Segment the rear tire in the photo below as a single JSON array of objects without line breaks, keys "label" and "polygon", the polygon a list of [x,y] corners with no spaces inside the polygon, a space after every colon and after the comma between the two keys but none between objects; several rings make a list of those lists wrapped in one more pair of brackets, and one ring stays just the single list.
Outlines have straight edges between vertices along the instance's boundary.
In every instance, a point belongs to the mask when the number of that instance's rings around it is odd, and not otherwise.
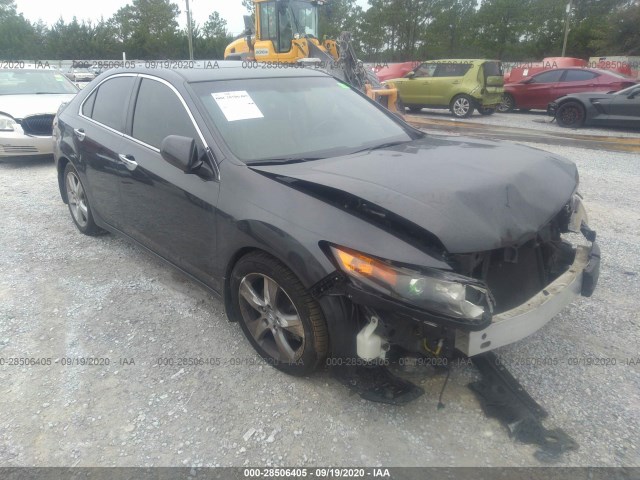
[{"label": "rear tire", "polygon": [[294,274],[276,259],[265,253],[255,252],[242,257],[235,266],[232,272],[230,281],[231,305],[245,335],[259,355],[276,368],[288,374],[299,376],[306,375],[317,369],[326,359],[329,341],[327,326],[321,308]]},{"label": "rear tire", "polygon": [[583,105],[575,101],[568,101],[559,106],[556,113],[556,120],[559,126],[566,128],[579,128],[584,124],[585,118],[585,109]]},{"label": "rear tire", "polygon": [[72,218],[76,226],[80,232],[86,235],[95,236],[105,232],[96,225],[86,193],[76,169],[70,162],[65,166],[64,175],[64,183],[65,193],[69,210]]},{"label": "rear tire", "polygon": [[457,118],[468,118],[473,114],[474,110],[474,101],[471,97],[467,95],[462,94],[454,97],[450,104],[450,109],[452,114]]}]

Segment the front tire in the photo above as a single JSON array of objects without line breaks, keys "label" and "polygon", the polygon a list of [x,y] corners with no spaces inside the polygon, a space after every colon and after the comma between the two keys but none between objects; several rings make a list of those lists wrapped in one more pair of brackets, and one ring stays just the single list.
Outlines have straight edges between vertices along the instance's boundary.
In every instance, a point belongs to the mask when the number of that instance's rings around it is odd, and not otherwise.
[{"label": "front tire", "polygon": [[232,271],[230,282],[230,288],[232,304],[243,332],[258,354],[270,364],[288,374],[299,376],[306,375],[317,369],[326,358],[328,351],[328,331],[322,310],[296,276],[286,267],[274,258],[262,252],[248,254],[239,260]]},{"label": "front tire", "polygon": [[579,128],[584,124],[585,118],[585,109],[581,103],[573,101],[569,101],[559,106],[556,113],[556,120],[559,126],[566,128]]},{"label": "front tire", "polygon": [[452,100],[450,104],[450,109],[452,114],[457,118],[466,118],[470,117],[473,113],[474,109],[474,100],[470,96],[466,95],[456,95]]},{"label": "front tire", "polygon": [[76,169],[70,162],[65,166],[64,175],[65,194],[67,199],[67,204],[73,220],[76,226],[80,232],[86,235],[93,236],[105,233],[95,223],[91,208],[83,185]]}]

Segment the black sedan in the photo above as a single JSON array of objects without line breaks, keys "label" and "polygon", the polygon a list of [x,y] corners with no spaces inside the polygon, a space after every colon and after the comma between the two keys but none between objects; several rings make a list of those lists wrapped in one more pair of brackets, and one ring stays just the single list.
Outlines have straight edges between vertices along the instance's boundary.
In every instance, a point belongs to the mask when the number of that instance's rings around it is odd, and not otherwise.
[{"label": "black sedan", "polygon": [[548,105],[548,114],[556,119],[559,126],[571,128],[578,128],[584,125],[625,127],[640,128],[640,85],[635,85],[625,89],[615,92],[604,93],[600,92],[571,94],[558,99]]},{"label": "black sedan", "polygon": [[323,364],[385,363],[401,356],[448,357],[457,349],[470,357],[515,341],[537,331],[577,296],[590,296],[597,280],[600,254],[596,244],[574,245],[563,235],[568,232],[582,232],[592,243],[595,239],[579,195],[577,167],[569,161],[532,148],[465,138],[433,137],[420,132],[347,85],[315,69],[248,70],[237,61],[215,69],[110,71],[100,75],[59,112],[55,125],[55,157],[61,194],[79,231],[92,236],[105,230],[118,233],[145,247],[221,297],[229,319],[239,323],[251,344],[266,361],[291,374],[306,374]]}]

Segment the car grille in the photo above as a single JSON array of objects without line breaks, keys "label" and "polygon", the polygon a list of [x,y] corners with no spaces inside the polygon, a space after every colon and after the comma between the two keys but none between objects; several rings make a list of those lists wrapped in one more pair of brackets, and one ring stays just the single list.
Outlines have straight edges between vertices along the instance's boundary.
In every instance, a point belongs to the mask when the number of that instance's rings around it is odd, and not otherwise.
[{"label": "car grille", "polygon": [[52,136],[54,115],[50,114],[46,114],[44,115],[36,115],[24,118],[21,122],[22,127],[25,133],[30,135],[47,136]]}]

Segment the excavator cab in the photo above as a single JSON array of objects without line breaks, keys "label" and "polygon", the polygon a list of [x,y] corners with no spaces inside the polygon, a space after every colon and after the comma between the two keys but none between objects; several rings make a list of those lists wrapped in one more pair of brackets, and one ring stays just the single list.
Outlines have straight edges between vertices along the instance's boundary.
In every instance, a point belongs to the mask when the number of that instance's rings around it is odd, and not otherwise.
[{"label": "excavator cab", "polygon": [[316,65],[364,92],[371,98],[383,104],[392,111],[397,112],[397,90],[381,85],[375,74],[367,69],[357,59],[348,32],[343,32],[337,40],[326,39],[321,43],[318,37],[318,7],[325,4],[325,0],[253,0],[255,7],[255,26],[250,24],[245,16],[246,29],[245,34],[226,47],[224,58],[228,60],[245,60],[277,65],[288,64],[299,64]]}]

